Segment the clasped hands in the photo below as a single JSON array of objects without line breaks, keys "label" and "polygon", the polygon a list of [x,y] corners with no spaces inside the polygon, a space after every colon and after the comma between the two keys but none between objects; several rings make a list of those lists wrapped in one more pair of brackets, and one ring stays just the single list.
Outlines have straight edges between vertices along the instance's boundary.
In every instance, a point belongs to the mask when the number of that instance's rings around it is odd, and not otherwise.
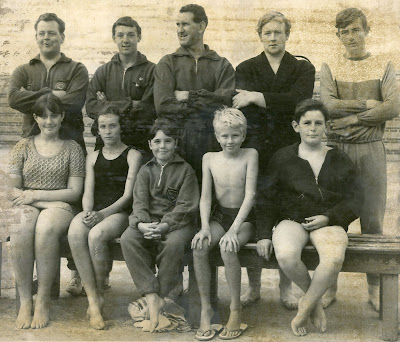
[{"label": "clasped hands", "polygon": [[102,221],[104,218],[104,214],[99,211],[87,211],[82,218],[82,222],[89,228],[91,228]]},{"label": "clasped hands", "polygon": [[169,229],[169,225],[166,223],[154,222],[148,223],[144,223],[142,222],[138,224],[138,229],[142,232],[145,239],[154,240],[161,240],[163,236],[167,233]]}]

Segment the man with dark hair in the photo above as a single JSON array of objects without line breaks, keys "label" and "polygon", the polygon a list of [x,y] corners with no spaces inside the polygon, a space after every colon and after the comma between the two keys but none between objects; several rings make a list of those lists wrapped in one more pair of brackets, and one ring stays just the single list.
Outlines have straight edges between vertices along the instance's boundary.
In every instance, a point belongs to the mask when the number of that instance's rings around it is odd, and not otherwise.
[{"label": "man with dark hair", "polygon": [[[259,55],[239,64],[236,69],[236,82],[237,94],[233,98],[233,106],[243,111],[248,121],[248,133],[244,146],[256,148],[259,153],[258,195],[256,209],[258,235],[264,237],[263,242],[265,252],[268,258],[271,248],[271,236],[264,235],[265,225],[265,195],[266,173],[269,160],[276,151],[297,141],[298,137],[291,127],[294,112],[297,104],[303,100],[312,97],[315,78],[315,68],[308,60],[298,59],[285,50],[286,42],[290,36],[291,23],[282,13],[273,11],[266,14],[259,19],[257,27],[258,36],[264,47],[264,51]],[[260,298],[261,275],[262,269],[258,267],[247,268],[249,279],[249,289],[241,298],[244,305],[253,303]],[[280,270],[280,294],[282,303],[289,309],[297,309],[297,299],[291,294],[291,282]]]},{"label": "man with dark hair", "polygon": [[[91,118],[95,119],[100,109],[107,103],[115,104],[123,111],[129,113],[127,120],[127,127],[123,127],[122,140],[125,144],[135,147],[144,155],[144,161],[150,160],[151,156],[147,146],[147,134],[156,116],[153,101],[153,87],[154,79],[153,75],[155,64],[147,60],[146,56],[137,51],[137,45],[141,39],[141,28],[137,22],[130,17],[125,16],[118,19],[112,26],[112,38],[118,48],[119,53],[112,57],[111,61],[99,67],[91,80],[87,91],[86,106],[87,113]],[[96,139],[96,149],[101,147],[101,138]]]},{"label": "man with dark hair", "polygon": [[[324,63],[321,67],[321,99],[330,112],[330,118],[327,134],[329,144],[334,145],[346,152],[355,164],[362,178],[364,189],[364,203],[360,217],[361,229],[362,233],[375,234],[382,234],[384,214],[386,205],[386,155],[382,139],[385,127],[385,122],[397,116],[400,107],[399,94],[396,82],[396,73],[393,64],[378,55],[372,55],[366,50],[365,43],[369,30],[365,14],[361,10],[354,8],[348,8],[338,13],[336,17],[337,36],[344,46],[346,51],[344,55],[335,56],[335,62],[328,65]],[[367,274],[369,301],[373,306],[375,310],[379,310],[379,276],[375,274]],[[331,290],[330,297],[335,300],[336,288]]]},{"label": "man with dark hair", "polygon": [[88,84],[88,73],[86,68],[83,64],[74,61],[64,55],[60,50],[65,38],[64,32],[66,24],[52,12],[40,15],[34,26],[36,31],[36,39],[40,53],[26,64],[19,66],[13,73],[10,80],[8,99],[10,107],[23,113],[22,136],[26,137],[38,130],[32,115],[32,106],[41,95],[51,92],[62,100],[65,111],[63,126],[65,134],[62,138],[75,140],[83,149],[86,155],[86,150],[83,135],[84,128],[81,110],[85,102],[85,95]]},{"label": "man with dark hair", "polygon": [[156,66],[155,73],[154,95],[156,110],[159,117],[168,117],[180,128],[184,131],[181,148],[184,159],[195,169],[199,182],[201,178],[201,163],[204,153],[215,150],[217,145],[212,126],[213,115],[214,111],[224,105],[231,105],[231,101],[235,83],[234,69],[226,58],[220,56],[203,43],[203,36],[208,23],[208,20],[203,7],[193,4],[181,7],[177,22],[177,35],[181,46],[176,52],[164,56]]},{"label": "man with dark hair", "polygon": [[[23,113],[22,132],[22,138],[38,133],[39,129],[35,123],[33,116],[32,108],[38,98],[44,94],[51,92],[60,99],[64,107],[65,113],[61,138],[75,140],[82,148],[86,156],[86,149],[83,135],[84,127],[82,113],[82,108],[85,102],[85,96],[88,85],[88,71],[82,63],[76,62],[61,53],[61,47],[65,38],[65,23],[54,12],[40,15],[34,26],[36,31],[36,40],[40,51],[38,55],[25,64],[18,67],[13,73],[10,80],[8,96],[8,100],[10,107]],[[71,270],[71,279],[69,284],[75,285],[78,276],[72,259],[68,259],[68,266]],[[79,286],[78,292],[82,292],[82,286]]]}]

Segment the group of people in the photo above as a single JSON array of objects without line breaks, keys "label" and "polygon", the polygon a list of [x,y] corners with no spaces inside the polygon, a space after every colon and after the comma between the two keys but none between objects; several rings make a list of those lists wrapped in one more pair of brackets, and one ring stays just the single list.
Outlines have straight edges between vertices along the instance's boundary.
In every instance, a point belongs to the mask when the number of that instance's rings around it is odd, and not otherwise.
[{"label": "group of people", "polygon": [[[93,329],[106,328],[102,312],[111,264],[108,241],[120,236],[123,255],[138,292],[147,301],[151,332],[156,331],[167,295],[178,285],[185,247],[191,245],[201,302],[200,324],[195,336],[199,340],[211,340],[218,332],[221,339],[235,339],[248,327],[241,321],[241,306],[260,299],[261,267],[248,268],[249,290],[240,297],[241,269],[238,257],[239,249],[249,241],[256,241],[258,254],[269,261],[273,248],[280,267],[280,294],[282,303],[289,309],[299,309],[290,326],[295,336],[305,335],[309,318],[320,331],[326,331],[325,307],[336,299],[337,279],[348,243],[346,231],[352,221],[360,216],[362,233],[382,234],[386,198],[386,161],[382,139],[386,121],[398,115],[399,97],[393,64],[367,52],[365,42],[369,29],[364,12],[355,8],[344,9],[336,17],[337,35],[347,51],[334,64],[321,66],[321,101],[312,100],[316,68],[304,57],[294,56],[285,50],[291,27],[290,21],[280,12],[270,12],[258,19],[257,32],[263,47],[261,54],[239,64],[235,71],[229,61],[206,46],[202,40],[209,21],[203,7],[191,3],[180,8],[176,24],[180,48],[165,56],[155,65],[136,49],[141,37],[141,27],[130,17],[121,17],[112,26],[112,38],[120,51],[110,61],[98,68],[90,82],[86,68],[60,52],[66,24],[53,13],[42,14],[34,25],[40,53],[28,63],[17,68],[10,78],[9,105],[23,113],[23,138],[13,149],[10,156],[11,200],[21,219],[11,229],[11,256],[21,303],[16,323],[19,328],[44,328],[50,321],[50,290],[56,273],[61,238],[67,235],[73,258],[68,263],[74,274],[73,286],[81,278],[89,303],[87,314]],[[222,332],[210,324],[214,313],[210,303],[210,279],[209,252],[219,244],[231,297],[230,316]],[[87,155],[83,137],[82,107],[86,103],[86,113],[94,120],[92,132],[96,137],[95,151]],[[320,262],[311,278],[301,259],[301,250],[310,241],[319,252]],[[375,309],[379,309],[379,277],[375,273],[367,276],[369,299]],[[34,311],[32,296],[32,276],[35,259],[38,279],[38,290]],[[298,301],[291,293],[292,281],[305,293]]]}]

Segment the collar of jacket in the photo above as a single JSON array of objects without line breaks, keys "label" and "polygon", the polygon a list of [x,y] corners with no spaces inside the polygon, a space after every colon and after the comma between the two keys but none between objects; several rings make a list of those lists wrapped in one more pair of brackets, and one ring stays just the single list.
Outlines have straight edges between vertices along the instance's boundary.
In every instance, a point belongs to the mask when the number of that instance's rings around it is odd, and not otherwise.
[{"label": "collar of jacket", "polygon": [[[61,57],[55,64],[62,62],[63,63],[67,63],[71,62],[72,59],[67,57],[62,53],[61,52]],[[40,58],[40,53],[33,58],[29,62],[31,65],[37,62],[42,62]]]},{"label": "collar of jacket", "polygon": [[[206,58],[214,60],[220,60],[221,58],[214,50],[210,50],[209,46],[205,44],[204,43],[205,51],[200,57],[201,58]],[[173,54],[173,55],[178,56],[189,56],[193,58],[193,57],[187,49],[181,46]]]},{"label": "collar of jacket", "polygon": [[[175,152],[174,158],[169,162],[167,164],[177,163],[181,163],[186,161],[176,153]],[[155,157],[154,156],[151,160],[146,163],[146,165],[155,164],[160,165],[157,161]]]},{"label": "collar of jacket", "polygon": [[[130,67],[135,66],[146,63],[148,62],[147,57],[139,52],[140,51],[137,51],[138,55],[137,54],[137,59],[134,65],[133,65]],[[112,57],[111,62],[115,62],[120,64],[122,65],[119,54],[119,52]]]}]

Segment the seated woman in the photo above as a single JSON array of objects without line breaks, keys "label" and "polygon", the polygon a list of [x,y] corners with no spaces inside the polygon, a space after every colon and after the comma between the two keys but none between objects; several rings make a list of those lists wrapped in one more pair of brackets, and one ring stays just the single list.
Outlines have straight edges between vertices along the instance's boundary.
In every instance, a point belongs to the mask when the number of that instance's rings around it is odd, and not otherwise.
[{"label": "seated woman", "polygon": [[[258,236],[265,239],[258,240],[257,249],[261,256],[268,257],[271,241],[267,238],[274,225],[276,225],[272,238],[275,254],[280,267],[286,275],[290,279],[304,291],[305,295],[299,300],[298,313],[291,323],[292,332],[298,336],[306,334],[306,326],[309,318],[322,333],[326,330],[326,318],[321,302],[321,297],[336,279],[343,263],[348,242],[347,231],[348,225],[358,217],[361,204],[361,186],[354,165],[344,152],[330,147],[322,142],[328,110],[318,101],[309,99],[303,101],[297,106],[292,126],[300,136],[302,142],[280,149],[269,162],[267,189],[268,199],[266,208],[267,216],[264,231],[260,231]],[[302,250],[309,241],[314,245],[319,255],[320,262],[311,279],[307,269],[301,259]]]},{"label": "seated woman", "polygon": [[[11,259],[20,296],[21,305],[16,322],[16,327],[25,329],[32,328],[36,329],[45,327],[50,319],[50,291],[58,267],[59,259],[60,237],[66,234],[70,223],[77,211],[74,203],[78,201],[82,192],[84,173],[84,155],[81,147],[74,141],[60,139],[60,132],[64,115],[62,103],[58,98],[50,93],[42,96],[38,99],[33,107],[33,116],[41,133],[21,140],[13,149],[10,156],[9,171],[14,187],[12,198],[13,204],[20,218],[20,222],[12,226],[10,235]],[[33,306],[32,295],[32,281],[34,262],[36,258],[38,289],[33,319],[31,315]]]},{"label": "seated woman", "polygon": [[98,329],[104,329],[105,325],[101,312],[103,305],[104,282],[110,260],[108,241],[120,236],[129,224],[128,217],[132,209],[132,200],[133,188],[137,173],[141,165],[142,158],[140,153],[124,144],[121,140],[121,132],[124,128],[123,121],[124,115],[119,108],[113,105],[106,105],[100,112],[94,123],[93,133],[98,134],[104,143],[104,147],[88,155],[86,163],[86,171],[85,188],[82,203],[83,211],[75,217],[71,223],[68,233],[68,238],[73,257],[87,294],[89,304],[87,315],[93,328]]}]

